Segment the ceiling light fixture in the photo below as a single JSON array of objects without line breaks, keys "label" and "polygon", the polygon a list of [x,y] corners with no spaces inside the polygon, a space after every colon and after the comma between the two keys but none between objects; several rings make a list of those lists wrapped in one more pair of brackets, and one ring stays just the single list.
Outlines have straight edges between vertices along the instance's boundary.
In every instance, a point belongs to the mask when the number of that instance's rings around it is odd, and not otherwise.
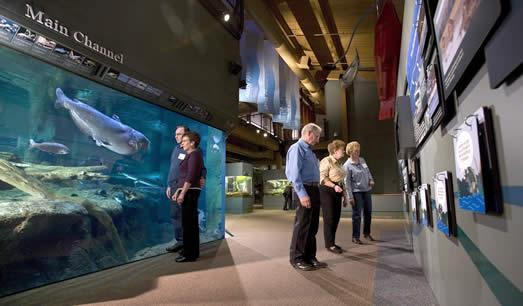
[{"label": "ceiling light fixture", "polygon": [[223,18],[224,21],[227,22],[230,20],[230,14],[228,13],[224,13]]}]

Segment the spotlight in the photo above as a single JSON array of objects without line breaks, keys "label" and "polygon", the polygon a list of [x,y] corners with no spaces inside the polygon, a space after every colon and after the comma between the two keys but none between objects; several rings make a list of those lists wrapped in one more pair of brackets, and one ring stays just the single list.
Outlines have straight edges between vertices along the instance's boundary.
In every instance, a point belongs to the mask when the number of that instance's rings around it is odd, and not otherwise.
[{"label": "spotlight", "polygon": [[264,133],[263,136],[266,137],[269,135],[266,133]]},{"label": "spotlight", "polygon": [[259,128],[258,130],[257,128],[256,133],[259,134],[260,132]]},{"label": "spotlight", "polygon": [[230,19],[230,15],[229,13],[225,13],[223,16],[223,20],[226,22],[228,22]]}]

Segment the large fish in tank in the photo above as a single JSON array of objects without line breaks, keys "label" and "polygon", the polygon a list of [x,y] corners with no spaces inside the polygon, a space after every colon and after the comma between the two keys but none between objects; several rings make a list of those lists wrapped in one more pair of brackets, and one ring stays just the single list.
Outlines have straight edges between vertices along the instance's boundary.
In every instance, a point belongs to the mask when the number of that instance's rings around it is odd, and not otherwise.
[{"label": "large fish in tank", "polygon": [[71,99],[65,95],[61,89],[57,87],[56,94],[55,108],[64,108],[68,110],[76,126],[85,134],[89,136],[95,141],[97,146],[102,146],[112,151],[122,155],[132,155],[138,152],[147,150],[150,142],[142,133],[122,123],[116,114],[111,118],[102,113],[90,106],[75,99]]}]

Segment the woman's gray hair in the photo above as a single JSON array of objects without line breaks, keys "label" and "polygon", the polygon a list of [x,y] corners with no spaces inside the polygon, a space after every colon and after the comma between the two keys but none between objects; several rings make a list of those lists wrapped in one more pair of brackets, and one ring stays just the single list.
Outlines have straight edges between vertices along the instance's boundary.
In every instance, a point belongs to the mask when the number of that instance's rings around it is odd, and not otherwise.
[{"label": "woman's gray hair", "polygon": [[314,123],[307,123],[302,129],[301,134],[302,136],[307,134],[309,132],[314,132],[320,134],[322,130],[321,127]]}]

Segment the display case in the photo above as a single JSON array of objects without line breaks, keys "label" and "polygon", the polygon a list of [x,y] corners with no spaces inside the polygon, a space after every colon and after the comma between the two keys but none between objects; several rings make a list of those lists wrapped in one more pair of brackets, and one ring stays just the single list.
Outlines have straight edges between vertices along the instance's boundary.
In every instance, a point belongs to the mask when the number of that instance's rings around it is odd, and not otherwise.
[{"label": "display case", "polygon": [[283,195],[284,190],[287,186],[292,185],[290,181],[286,179],[276,179],[272,180],[268,180],[264,182],[264,195]]},{"label": "display case", "polygon": [[226,196],[233,197],[253,196],[252,180],[252,176],[226,176],[225,179],[226,182],[225,187]]}]

